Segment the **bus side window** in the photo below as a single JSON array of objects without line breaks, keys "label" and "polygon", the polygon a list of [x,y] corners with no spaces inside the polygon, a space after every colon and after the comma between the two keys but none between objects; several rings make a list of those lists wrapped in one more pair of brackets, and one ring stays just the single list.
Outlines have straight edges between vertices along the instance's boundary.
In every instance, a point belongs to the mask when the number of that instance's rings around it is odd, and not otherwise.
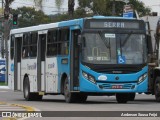
[{"label": "bus side window", "polygon": [[28,35],[28,33],[25,33],[23,36],[23,41],[22,54],[22,58],[28,58],[29,56],[29,52],[28,54],[29,48]]},{"label": "bus side window", "polygon": [[59,40],[60,40],[58,46],[58,53],[61,55],[68,55],[69,51],[69,34],[70,32],[68,28],[63,28],[65,29],[61,29],[59,35],[60,35]]},{"label": "bus side window", "polygon": [[58,30],[51,30],[48,32],[47,39],[47,56],[53,56],[57,55],[57,36]]},{"label": "bus side window", "polygon": [[29,49],[30,47],[29,52],[29,56],[32,57],[36,57],[37,55],[37,45],[38,33],[36,32],[34,32],[30,34],[29,39],[30,37],[29,42]]}]

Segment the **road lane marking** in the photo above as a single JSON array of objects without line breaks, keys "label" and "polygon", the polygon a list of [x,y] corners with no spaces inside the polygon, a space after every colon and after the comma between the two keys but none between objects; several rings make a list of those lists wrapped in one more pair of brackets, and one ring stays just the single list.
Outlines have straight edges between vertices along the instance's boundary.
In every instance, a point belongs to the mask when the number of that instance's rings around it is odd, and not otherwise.
[{"label": "road lane marking", "polygon": [[[0,112],[7,111],[23,111],[30,112],[41,111],[38,109],[30,106],[19,104],[13,104],[0,101]],[[7,117],[9,118],[5,117],[7,118],[2,118],[2,120],[23,120],[27,118],[20,118],[16,117],[18,118],[14,117],[16,118],[12,117],[13,118]]]},{"label": "road lane marking", "polygon": [[0,105],[6,105],[8,103],[4,102],[1,102],[0,100]]},{"label": "road lane marking", "polygon": [[1,92],[9,92],[7,91],[0,91]]},{"label": "road lane marking", "polygon": [[7,86],[0,86],[0,89],[9,89],[9,87]]},{"label": "road lane marking", "polygon": [[11,104],[11,106],[16,106],[24,108],[26,111],[35,111],[35,109],[33,107],[24,105],[18,104]]}]

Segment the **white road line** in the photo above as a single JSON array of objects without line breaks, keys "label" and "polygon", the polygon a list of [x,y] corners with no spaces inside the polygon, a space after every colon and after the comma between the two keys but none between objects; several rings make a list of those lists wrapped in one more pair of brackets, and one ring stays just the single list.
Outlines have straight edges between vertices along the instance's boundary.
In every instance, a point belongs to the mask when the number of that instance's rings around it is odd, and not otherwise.
[{"label": "white road line", "polygon": [[0,86],[0,89],[9,89],[9,87],[7,86]]},{"label": "white road line", "polygon": [[6,91],[0,91],[1,92],[8,92]]},{"label": "white road line", "polygon": [[27,110],[21,107],[16,106],[12,106],[9,104],[0,104],[0,111],[25,111]]}]

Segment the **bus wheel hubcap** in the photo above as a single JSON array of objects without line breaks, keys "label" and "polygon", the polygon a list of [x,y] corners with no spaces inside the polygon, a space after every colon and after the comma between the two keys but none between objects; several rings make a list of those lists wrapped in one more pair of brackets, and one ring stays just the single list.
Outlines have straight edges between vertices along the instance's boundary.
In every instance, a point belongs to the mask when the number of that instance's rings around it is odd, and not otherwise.
[{"label": "bus wheel hubcap", "polygon": [[28,89],[26,85],[25,87],[25,97],[29,96],[28,95]]},{"label": "bus wheel hubcap", "polygon": [[65,96],[68,97],[69,97],[69,93],[68,84],[67,82],[65,85]]},{"label": "bus wheel hubcap", "polygon": [[159,96],[160,96],[160,83],[157,83],[156,86],[156,95]]}]

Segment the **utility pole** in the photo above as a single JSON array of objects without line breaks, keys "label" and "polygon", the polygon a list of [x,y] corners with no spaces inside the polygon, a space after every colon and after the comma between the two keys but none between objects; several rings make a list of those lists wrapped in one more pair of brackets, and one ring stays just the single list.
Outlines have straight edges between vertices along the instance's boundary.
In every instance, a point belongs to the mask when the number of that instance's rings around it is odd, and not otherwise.
[{"label": "utility pole", "polygon": [[112,9],[112,14],[114,17],[115,13],[115,0],[113,0]]},{"label": "utility pole", "polygon": [[10,13],[10,7],[9,9],[10,2],[13,0],[5,0],[4,9],[4,37],[5,47],[5,51],[6,65],[6,70],[5,83],[9,84],[8,83],[8,43],[10,31],[9,17]]},{"label": "utility pole", "polygon": [[[3,59],[4,57],[4,35],[3,37],[4,33],[3,35],[4,31],[2,30],[1,33],[2,37],[1,35],[1,53]],[[2,27],[3,30],[4,21],[4,0],[2,0],[2,15],[1,19],[3,19],[1,21]]]}]

